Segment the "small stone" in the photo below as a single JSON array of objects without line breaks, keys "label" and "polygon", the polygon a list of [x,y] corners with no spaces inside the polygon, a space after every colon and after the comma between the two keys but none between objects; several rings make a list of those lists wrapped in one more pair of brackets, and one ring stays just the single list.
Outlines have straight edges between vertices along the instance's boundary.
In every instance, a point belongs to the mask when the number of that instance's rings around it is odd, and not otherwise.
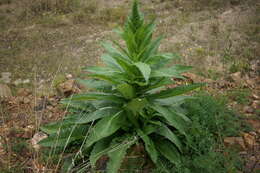
[{"label": "small stone", "polygon": [[16,85],[17,86],[23,83],[24,82],[20,79],[18,79],[13,82],[15,86]]},{"label": "small stone", "polygon": [[244,133],[243,136],[244,141],[247,147],[249,148],[253,148],[256,144],[256,137],[248,133]]},{"label": "small stone", "polygon": [[33,138],[31,139],[31,143],[33,147],[35,150],[39,150],[40,149],[40,145],[38,145],[39,142],[44,139],[48,137],[45,133],[41,132],[36,132],[38,133],[34,134]]},{"label": "small stone", "polygon": [[1,75],[0,82],[6,83],[10,83],[11,82],[11,78],[9,77],[11,77],[11,73],[9,72],[2,72]]},{"label": "small stone", "polygon": [[18,96],[26,97],[29,96],[31,93],[32,92],[28,89],[24,88],[20,88],[19,90],[18,88],[17,95]]},{"label": "small stone", "polygon": [[58,85],[57,89],[60,94],[65,96],[66,97],[67,97],[73,94],[73,93],[77,93],[79,92],[79,88],[75,85],[75,80],[71,79],[67,81]]},{"label": "small stone", "polygon": [[260,99],[260,97],[256,94],[252,94],[252,98],[258,100]]},{"label": "small stone", "polygon": [[23,100],[24,105],[25,104],[29,104],[31,100],[32,99],[27,98],[29,97],[24,97]]},{"label": "small stone", "polygon": [[260,101],[258,100],[254,100],[251,105],[254,109],[260,109]]},{"label": "small stone", "polygon": [[52,111],[53,110],[53,106],[48,105],[46,108],[48,109],[46,110]]},{"label": "small stone", "polygon": [[232,73],[230,76],[233,81],[237,83],[241,83],[242,81],[242,77],[241,72],[235,72],[237,73]]},{"label": "small stone", "polygon": [[254,109],[253,108],[249,106],[245,106],[243,109],[243,112],[248,113],[254,113]]},{"label": "small stone", "polygon": [[68,79],[72,79],[73,77],[71,74],[67,74],[66,77]]},{"label": "small stone", "polygon": [[11,97],[12,95],[11,89],[5,84],[0,84],[0,98],[3,97],[1,98],[6,97]]},{"label": "small stone", "polygon": [[25,79],[24,81],[23,79],[23,84],[27,84],[31,82],[30,81],[29,79]]},{"label": "small stone", "polygon": [[245,151],[246,149],[246,147],[244,141],[242,137],[226,137],[224,140],[225,147],[226,146],[234,147],[241,151]]}]

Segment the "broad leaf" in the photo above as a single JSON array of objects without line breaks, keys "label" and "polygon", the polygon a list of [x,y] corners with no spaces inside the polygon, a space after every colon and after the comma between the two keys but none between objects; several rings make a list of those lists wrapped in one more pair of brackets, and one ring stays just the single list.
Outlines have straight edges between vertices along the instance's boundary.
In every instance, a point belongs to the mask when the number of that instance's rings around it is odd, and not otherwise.
[{"label": "broad leaf", "polygon": [[155,163],[157,162],[158,154],[154,144],[152,140],[143,132],[141,130],[137,130],[137,132],[140,137],[144,142],[146,151],[147,151],[152,161]]},{"label": "broad leaf", "polygon": [[103,93],[99,92],[101,93],[95,93],[81,94],[73,95],[72,97],[65,99],[62,100],[63,105],[64,104],[68,104],[72,101],[79,101],[96,100],[108,100],[112,102],[119,103],[125,102],[124,101],[124,99],[119,97],[119,96],[114,95],[114,94]]},{"label": "broad leaf", "polygon": [[149,78],[150,76],[151,70],[150,66],[146,64],[141,62],[137,62],[136,64],[135,62],[135,65],[139,70],[142,74],[144,78],[147,83],[149,82]]},{"label": "broad leaf", "polygon": [[75,123],[79,124],[83,124],[91,122],[104,117],[111,116],[118,114],[121,111],[117,108],[109,107],[102,107],[104,108],[100,108],[100,109],[95,111],[95,112],[84,115],[86,116],[79,117]]},{"label": "broad leaf", "polygon": [[126,107],[130,110],[134,112],[134,113],[139,112],[147,105],[148,101],[144,98],[134,98],[136,99],[132,99],[129,103],[127,103]]},{"label": "broad leaf", "polygon": [[164,68],[163,68],[153,71],[154,72],[150,75],[153,77],[170,77],[181,78],[183,79],[184,77],[180,75],[183,73],[190,70],[192,68],[188,66],[173,65],[175,66]]},{"label": "broad leaf", "polygon": [[179,165],[181,162],[181,157],[178,151],[170,141],[166,140],[156,140],[156,147],[162,155],[166,158],[172,163],[176,165]]},{"label": "broad leaf", "polygon": [[117,90],[127,99],[130,99],[135,97],[136,95],[135,96],[136,91],[135,93],[135,88],[133,86],[126,83],[122,83],[124,84],[121,84],[117,86]]},{"label": "broad leaf", "polygon": [[89,147],[96,142],[103,138],[111,135],[117,131],[125,120],[125,118],[122,114],[122,112],[120,112],[113,116],[109,116],[105,117],[99,121],[98,122],[91,130],[89,135],[85,144],[85,148],[87,148]]},{"label": "broad leaf", "polygon": [[156,99],[168,98],[171,97],[187,93],[188,92],[200,87],[204,85],[202,84],[189,84],[191,85],[186,85],[173,88],[162,91],[159,93],[153,94],[149,96],[149,98]]},{"label": "broad leaf", "polygon": [[84,138],[84,136],[89,127],[88,125],[79,126],[75,126],[75,125],[70,128],[66,129],[61,129],[61,130],[56,133],[58,134],[52,134],[47,138],[40,141],[39,144],[46,147],[56,147],[54,146],[60,147],[64,147],[70,143],[71,142],[78,139]]},{"label": "broad leaf", "polygon": [[90,163],[92,167],[95,167],[96,161],[101,157],[106,154],[109,150],[110,149],[109,146],[111,142],[111,139],[109,138],[105,138],[101,140],[97,141],[93,148],[90,154],[89,161],[90,159]]},{"label": "broad leaf", "polygon": [[185,128],[183,126],[182,120],[181,122],[180,119],[173,114],[168,108],[158,105],[151,105],[151,108],[155,110],[159,113],[158,115],[166,119],[169,124],[175,128],[181,133],[185,135],[186,135],[185,130]]},{"label": "broad leaf", "polygon": [[172,142],[172,143],[176,145],[179,150],[182,151],[182,145],[179,139],[178,138],[167,126],[163,125],[157,132],[156,130],[156,133],[162,136],[163,136]]},{"label": "broad leaf", "polygon": [[162,99],[155,99],[155,102],[161,105],[165,105],[169,106],[180,105],[184,103],[187,99],[193,99],[196,97],[188,96],[175,96],[171,97]]},{"label": "broad leaf", "polygon": [[73,122],[64,120],[64,122],[62,119],[61,121],[50,123],[46,125],[40,127],[40,130],[48,134],[58,133],[56,132],[60,130],[58,129],[62,129],[69,128],[71,127],[71,124],[75,123]]},{"label": "broad leaf", "polygon": [[127,149],[130,147],[137,141],[135,137],[131,137],[133,138],[128,138],[123,141],[122,141],[120,145],[114,148],[108,153],[109,159],[109,161],[107,165],[107,172],[110,173],[114,173],[118,172],[119,167],[120,169],[121,163],[122,163],[124,158],[127,153]]}]

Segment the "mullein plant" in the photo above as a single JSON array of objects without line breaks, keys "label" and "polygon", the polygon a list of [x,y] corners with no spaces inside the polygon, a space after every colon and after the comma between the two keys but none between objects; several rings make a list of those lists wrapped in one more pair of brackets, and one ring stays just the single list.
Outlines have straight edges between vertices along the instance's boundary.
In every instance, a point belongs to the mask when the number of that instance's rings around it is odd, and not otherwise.
[{"label": "mullein plant", "polygon": [[153,33],[155,29],[155,22],[146,23],[142,14],[139,9],[137,0],[133,2],[131,14],[129,15],[124,27],[115,31],[125,43],[122,46],[118,41],[106,42],[102,44],[106,52],[101,58],[105,66],[98,66],[88,67],[85,69],[89,78],[84,80],[78,81],[86,86],[91,90],[86,93],[74,95],[61,102],[70,108],[71,114],[67,115],[62,121],[51,123],[40,128],[50,136],[39,143],[44,147],[61,148],[66,153],[72,152],[71,157],[71,164],[67,170],[72,169],[77,165],[79,157],[87,158],[86,163],[90,163],[93,170],[98,160],[103,156],[110,157],[106,164],[106,169],[108,173],[116,173],[120,169],[122,161],[131,147],[138,143],[142,143],[147,154],[155,166],[160,166],[160,158],[168,159],[172,164],[178,165],[181,161],[181,157],[184,140],[188,140],[188,135],[185,130],[191,122],[189,118],[185,115],[185,111],[181,106],[186,99],[190,99],[192,97],[182,95],[202,86],[202,84],[194,84],[178,86],[173,88],[166,87],[173,83],[174,79],[183,78],[182,73],[191,69],[191,67],[179,65],[174,65],[170,67],[165,67],[172,59],[179,57],[175,54],[169,53],[162,53],[158,51],[162,36],[153,39]]}]

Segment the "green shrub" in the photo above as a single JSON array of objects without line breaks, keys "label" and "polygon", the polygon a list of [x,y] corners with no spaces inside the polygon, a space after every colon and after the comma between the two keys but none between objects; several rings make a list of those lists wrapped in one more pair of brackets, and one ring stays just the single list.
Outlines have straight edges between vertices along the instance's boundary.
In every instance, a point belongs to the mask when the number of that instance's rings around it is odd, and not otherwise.
[{"label": "green shrub", "polygon": [[[158,50],[162,37],[152,38],[155,27],[155,22],[145,23],[143,17],[138,8],[138,2],[135,0],[133,5],[132,12],[127,21],[123,29],[115,30],[125,42],[125,46],[121,46],[118,42],[113,41],[114,45],[110,42],[102,43],[107,52],[101,57],[106,66],[102,67],[95,66],[86,68],[88,75],[93,79],[80,80],[80,82],[93,90],[93,92],[75,95],[61,102],[70,107],[71,115],[66,116],[64,120],[43,126],[41,130],[49,134],[48,138],[41,141],[40,144],[46,147],[61,148],[61,151],[72,153],[65,163],[66,169],[73,171],[75,167],[82,170],[88,168],[87,166],[79,168],[81,164],[85,165],[89,162],[93,170],[95,169],[96,163],[103,156],[108,156],[109,160],[106,166],[107,172],[118,172],[123,159],[127,154],[128,149],[135,144],[140,143],[143,145],[150,159],[156,166],[161,166],[160,158],[168,159],[171,164],[178,165],[181,163],[181,155],[184,150],[184,143],[189,137],[188,128],[191,123],[190,119],[185,115],[185,110],[180,106],[184,101],[193,97],[182,95],[203,85],[201,84],[184,85],[168,89],[167,85],[173,83],[172,78],[183,78],[181,74],[192,67],[177,65],[170,67],[164,67],[171,60],[178,56],[170,53],[160,53]],[[86,160],[87,157],[89,160],[80,164],[79,160]]]},{"label": "green shrub", "polygon": [[[196,100],[192,100],[188,101],[182,105],[187,111],[187,116],[191,119],[192,123],[187,132],[189,134],[189,138],[186,142],[181,159],[181,164],[173,166],[163,159],[163,161],[167,171],[171,173],[217,173],[236,172],[242,169],[241,166],[242,166],[240,157],[233,151],[224,147],[223,144],[223,138],[229,136],[239,136],[239,130],[241,130],[242,125],[238,116],[228,109],[222,101],[206,94],[198,94]],[[154,172],[167,172],[162,169],[158,169]]]}]

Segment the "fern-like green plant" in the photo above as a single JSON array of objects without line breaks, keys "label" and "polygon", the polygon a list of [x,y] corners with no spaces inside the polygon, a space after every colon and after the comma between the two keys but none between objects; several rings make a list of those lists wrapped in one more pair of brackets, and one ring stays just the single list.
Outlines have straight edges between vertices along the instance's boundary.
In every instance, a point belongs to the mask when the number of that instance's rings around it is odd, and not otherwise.
[{"label": "fern-like green plant", "polygon": [[[132,12],[123,28],[115,31],[123,40],[125,44],[123,46],[116,41],[103,43],[106,53],[101,57],[105,65],[101,67],[100,66],[88,67],[85,69],[91,79],[83,80],[78,80],[92,90],[91,92],[75,95],[61,102],[71,107],[72,115],[68,116],[62,121],[49,124],[41,127],[41,130],[49,134],[48,138],[41,141],[40,144],[46,147],[63,147],[65,152],[70,152],[69,148],[76,145],[80,154],[88,157],[92,168],[95,168],[96,162],[104,155],[108,156],[109,160],[106,167],[108,173],[114,173],[118,172],[120,165],[128,150],[131,146],[139,142],[143,143],[146,151],[155,166],[160,164],[158,158],[163,157],[169,160],[173,164],[179,164],[183,143],[178,137],[183,135],[182,139],[188,136],[185,130],[190,122],[189,118],[185,116],[185,111],[180,106],[189,96],[182,95],[201,86],[201,84],[196,84],[180,86],[172,88],[167,88],[167,85],[173,83],[172,78],[183,78],[181,74],[191,68],[186,66],[178,65],[174,65],[170,67],[165,67],[171,60],[178,57],[176,54],[168,53],[160,53],[158,50],[162,36],[153,40],[153,32],[155,28],[155,22],[145,23],[144,18],[138,8],[138,1],[134,0]],[[79,152],[72,157],[72,164],[79,157]]]}]

